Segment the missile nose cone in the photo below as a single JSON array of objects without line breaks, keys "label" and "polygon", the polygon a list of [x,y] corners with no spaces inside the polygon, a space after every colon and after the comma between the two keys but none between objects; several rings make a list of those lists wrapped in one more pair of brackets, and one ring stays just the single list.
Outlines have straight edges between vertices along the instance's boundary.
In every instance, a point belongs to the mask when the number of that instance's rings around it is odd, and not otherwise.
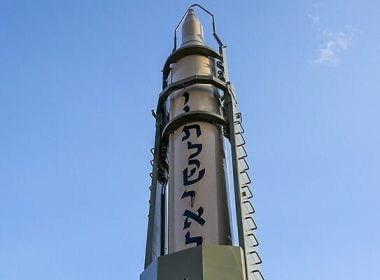
[{"label": "missile nose cone", "polygon": [[190,8],[187,13],[182,25],[182,42],[181,47],[191,45],[204,45],[203,28],[203,27],[195,13],[193,9]]}]

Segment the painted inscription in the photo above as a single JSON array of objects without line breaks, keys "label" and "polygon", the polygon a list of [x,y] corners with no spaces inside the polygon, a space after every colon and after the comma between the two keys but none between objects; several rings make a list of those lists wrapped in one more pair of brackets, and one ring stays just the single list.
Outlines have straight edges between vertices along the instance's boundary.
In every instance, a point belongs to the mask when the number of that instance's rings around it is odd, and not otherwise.
[{"label": "painted inscription", "polygon": [[[201,168],[201,162],[197,158],[202,152],[202,143],[193,143],[188,140],[192,134],[195,134],[198,139],[201,136],[202,132],[199,124],[184,125],[182,132],[183,136],[181,142],[187,141],[187,149],[191,152],[187,160],[187,167],[182,171],[183,181],[183,185],[185,189],[181,199],[190,199],[190,203],[191,209],[185,209],[183,214],[184,220],[183,229],[185,232],[185,244],[195,244],[199,246],[203,244],[203,236],[191,236],[191,227],[193,223],[197,223],[202,226],[207,222],[203,217],[205,209],[201,206],[197,209],[193,209],[195,199],[196,199],[196,190],[189,190],[193,185],[201,181],[204,177],[206,173],[205,168]],[[185,98],[184,103],[183,111],[189,112],[190,108],[187,104],[191,95],[185,90],[183,97]]]}]

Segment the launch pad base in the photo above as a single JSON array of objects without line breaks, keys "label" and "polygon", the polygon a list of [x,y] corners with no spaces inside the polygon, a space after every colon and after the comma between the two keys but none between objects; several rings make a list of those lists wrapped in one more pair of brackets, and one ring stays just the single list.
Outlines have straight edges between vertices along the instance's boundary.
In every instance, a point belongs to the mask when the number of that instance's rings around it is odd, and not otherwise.
[{"label": "launch pad base", "polygon": [[140,276],[140,280],[224,280],[245,280],[245,273],[243,263],[243,252],[240,247],[228,246],[205,245],[162,256],[152,262],[144,271]]}]

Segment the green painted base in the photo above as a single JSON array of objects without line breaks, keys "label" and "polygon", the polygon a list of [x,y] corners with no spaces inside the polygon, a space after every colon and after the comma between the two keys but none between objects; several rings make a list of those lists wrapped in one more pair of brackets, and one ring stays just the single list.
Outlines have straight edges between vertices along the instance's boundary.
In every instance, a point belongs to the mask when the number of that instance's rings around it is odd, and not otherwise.
[{"label": "green painted base", "polygon": [[240,247],[226,246],[205,245],[181,251],[160,257],[149,265],[140,276],[140,280],[224,280],[245,280],[245,272],[243,264],[243,253]]}]

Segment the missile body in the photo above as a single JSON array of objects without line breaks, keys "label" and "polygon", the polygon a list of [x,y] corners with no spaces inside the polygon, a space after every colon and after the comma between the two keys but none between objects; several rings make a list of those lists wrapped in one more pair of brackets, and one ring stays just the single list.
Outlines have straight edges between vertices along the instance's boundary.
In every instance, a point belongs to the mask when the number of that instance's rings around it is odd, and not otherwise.
[{"label": "missile body", "polygon": [[[258,242],[256,236],[256,224],[253,218],[254,209],[251,200],[250,179],[241,113],[237,109],[237,97],[229,79],[226,48],[216,33],[214,15],[198,4],[189,7],[174,32],[174,49],[165,62],[163,69],[162,90],[158,98],[156,111],[152,111],[156,124],[156,130],[152,164],[147,237],[144,272],[140,275],[140,280],[176,280],[180,279],[203,280],[264,280],[260,269],[261,259],[258,252]],[[192,7],[198,7],[207,13],[212,19],[213,35],[219,46],[218,52],[210,48],[204,43],[203,28]],[[232,186],[228,189],[226,155],[229,150],[229,164],[232,168]],[[176,32],[182,22],[182,43],[178,50]],[[231,239],[231,222],[236,230],[233,240]],[[230,191],[234,193],[229,202],[227,195]],[[225,150],[225,143],[230,149]]]},{"label": "missile body", "polygon": [[[225,159],[221,125],[197,121],[185,124],[174,131],[169,137],[168,151],[169,171],[169,215],[168,226],[169,230],[168,243],[168,249],[170,253],[188,248],[206,244],[225,245],[230,244],[230,231],[226,190]],[[211,85],[195,85],[174,92],[167,101],[169,117],[169,122],[180,115],[194,111],[206,111],[222,115],[218,89]],[[181,59],[172,66],[170,76],[172,83],[194,75],[215,75],[215,64],[213,59],[200,55],[188,55]],[[182,26],[182,47],[194,45],[204,45],[202,26],[194,12],[190,9]]]}]

